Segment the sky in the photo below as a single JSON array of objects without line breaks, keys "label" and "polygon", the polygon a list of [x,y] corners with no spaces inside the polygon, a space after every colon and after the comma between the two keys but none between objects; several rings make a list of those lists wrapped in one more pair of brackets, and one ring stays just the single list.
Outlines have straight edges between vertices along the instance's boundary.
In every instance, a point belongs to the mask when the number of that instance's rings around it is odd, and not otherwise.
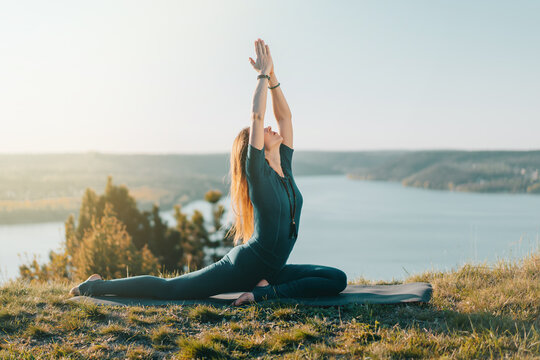
[{"label": "sky", "polygon": [[[0,10],[0,153],[78,153],[92,151],[107,153],[196,154],[229,153],[235,136],[249,124],[257,73],[248,61],[256,56],[253,42],[259,37],[269,45],[277,77],[292,113],[295,150],[322,150],[333,151],[453,149],[470,150],[540,150],[540,1],[444,1],[436,0],[342,1],[291,0],[165,1],[31,1],[19,0],[2,2]],[[277,131],[269,89],[265,123]]]}]

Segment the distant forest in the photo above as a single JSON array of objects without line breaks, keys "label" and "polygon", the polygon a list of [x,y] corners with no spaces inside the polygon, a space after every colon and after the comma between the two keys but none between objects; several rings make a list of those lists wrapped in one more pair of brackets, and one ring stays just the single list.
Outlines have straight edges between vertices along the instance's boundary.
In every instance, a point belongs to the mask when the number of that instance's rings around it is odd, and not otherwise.
[{"label": "distant forest", "polygon": [[[204,198],[204,194],[211,189],[220,190],[227,197],[229,182],[229,154],[174,154],[168,155],[136,154],[130,155],[90,152],[79,154],[0,154],[0,224],[7,224],[52,221],[64,221],[69,214],[78,214],[82,197],[87,187],[100,192],[108,175],[113,176],[116,183],[126,185],[142,210],[151,210],[154,203],[162,210],[171,210],[176,203],[182,205],[191,201]],[[399,181],[404,185],[432,189],[456,191],[485,192],[540,193],[540,151],[455,151],[451,150],[409,151],[368,151],[346,152],[324,151],[294,151],[293,166],[294,176],[345,174],[351,179],[366,180]]]}]

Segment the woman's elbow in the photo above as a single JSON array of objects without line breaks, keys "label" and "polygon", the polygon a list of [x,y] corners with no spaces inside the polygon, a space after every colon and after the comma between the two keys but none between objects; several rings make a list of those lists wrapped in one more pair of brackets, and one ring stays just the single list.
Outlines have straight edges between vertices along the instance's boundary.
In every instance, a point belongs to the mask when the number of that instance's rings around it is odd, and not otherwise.
[{"label": "woman's elbow", "polygon": [[289,115],[283,115],[275,119],[279,122],[292,122],[292,114],[287,114]]},{"label": "woman's elbow", "polygon": [[254,121],[263,121],[264,119],[264,114],[255,112],[252,112],[251,115],[251,120]]}]

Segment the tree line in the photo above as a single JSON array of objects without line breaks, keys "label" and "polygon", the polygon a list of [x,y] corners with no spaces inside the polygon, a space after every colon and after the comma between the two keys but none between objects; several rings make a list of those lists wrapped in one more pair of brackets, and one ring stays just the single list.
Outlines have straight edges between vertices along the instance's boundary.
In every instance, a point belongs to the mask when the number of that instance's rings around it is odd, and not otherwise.
[{"label": "tree line", "polygon": [[228,236],[229,229],[221,223],[225,210],[224,205],[218,204],[223,194],[218,190],[209,190],[205,195],[205,200],[212,205],[212,225],[208,229],[203,215],[199,210],[195,210],[190,218],[181,211],[181,205],[174,205],[175,227],[170,227],[159,215],[159,207],[155,202],[151,211],[139,211],[136,202],[125,185],[115,186],[109,174],[104,194],[99,195],[91,188],[86,189],[83,195],[77,223],[74,215],[70,214],[65,222],[65,238],[60,251],[50,250],[48,263],[39,264],[35,256],[30,262],[19,266],[19,277],[32,281],[56,281],[60,280],[83,281],[91,274],[98,273],[104,278],[116,278],[147,274],[157,276],[167,273],[187,272],[201,268],[219,260],[222,256],[217,250],[227,251],[234,246],[232,237]]}]

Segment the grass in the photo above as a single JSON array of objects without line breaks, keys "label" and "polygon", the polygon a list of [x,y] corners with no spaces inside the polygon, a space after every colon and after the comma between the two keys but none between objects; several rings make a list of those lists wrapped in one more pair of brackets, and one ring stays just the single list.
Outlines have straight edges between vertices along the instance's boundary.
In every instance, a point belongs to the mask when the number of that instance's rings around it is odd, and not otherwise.
[{"label": "grass", "polygon": [[[492,266],[467,264],[456,270],[445,272],[427,272],[409,277],[404,282],[427,281],[434,286],[433,298],[427,304],[354,304],[345,306],[319,307],[279,304],[255,304],[240,308],[219,308],[207,305],[144,307],[97,306],[93,304],[67,302],[71,283],[32,283],[12,280],[0,288],[0,359],[180,359],[197,358],[218,359],[289,358],[316,359],[339,358],[370,359],[540,359],[540,251],[515,262],[500,261]],[[357,279],[349,284],[370,283],[364,279]]]}]

